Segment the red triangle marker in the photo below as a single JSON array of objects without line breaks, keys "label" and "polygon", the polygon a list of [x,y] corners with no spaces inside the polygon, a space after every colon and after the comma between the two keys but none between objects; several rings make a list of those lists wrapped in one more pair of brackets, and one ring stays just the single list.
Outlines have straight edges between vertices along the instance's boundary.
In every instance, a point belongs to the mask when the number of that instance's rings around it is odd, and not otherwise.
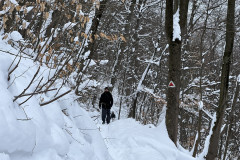
[{"label": "red triangle marker", "polygon": [[173,81],[170,81],[168,87],[174,88],[175,86],[175,85]]}]

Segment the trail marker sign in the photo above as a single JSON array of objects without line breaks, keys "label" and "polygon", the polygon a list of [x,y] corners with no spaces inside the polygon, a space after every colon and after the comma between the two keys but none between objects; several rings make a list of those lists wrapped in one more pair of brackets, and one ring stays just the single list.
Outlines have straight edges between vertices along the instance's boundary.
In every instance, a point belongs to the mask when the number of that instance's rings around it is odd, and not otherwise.
[{"label": "trail marker sign", "polygon": [[168,87],[173,88],[175,88],[176,87],[173,81],[170,81]]}]

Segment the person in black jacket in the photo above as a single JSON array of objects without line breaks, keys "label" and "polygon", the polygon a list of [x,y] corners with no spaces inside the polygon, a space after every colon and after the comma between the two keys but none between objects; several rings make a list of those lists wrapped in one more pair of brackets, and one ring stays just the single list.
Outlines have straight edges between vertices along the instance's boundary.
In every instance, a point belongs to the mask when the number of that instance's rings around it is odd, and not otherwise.
[{"label": "person in black jacket", "polygon": [[102,92],[99,103],[99,108],[101,109],[102,107],[102,124],[105,124],[105,119],[108,125],[110,122],[110,112],[111,108],[113,105],[113,99],[112,95],[109,91],[108,87],[105,87],[105,90],[103,94]]}]

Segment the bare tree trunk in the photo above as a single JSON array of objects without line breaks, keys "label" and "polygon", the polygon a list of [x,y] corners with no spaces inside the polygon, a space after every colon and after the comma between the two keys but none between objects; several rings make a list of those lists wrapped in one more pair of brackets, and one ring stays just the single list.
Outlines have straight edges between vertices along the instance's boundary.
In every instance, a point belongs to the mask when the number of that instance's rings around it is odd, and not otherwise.
[{"label": "bare tree trunk", "polygon": [[[95,15],[92,21],[92,24],[89,32],[92,40],[92,42],[89,42],[87,47],[86,48],[83,53],[83,55],[89,51],[90,52],[88,58],[89,59],[91,59],[95,51],[96,50],[94,46],[95,46],[95,34],[97,33],[100,21],[101,18],[106,7],[106,5],[108,1],[109,0],[104,0],[100,2],[100,6],[99,9],[96,9]],[[75,94],[79,95],[78,94],[78,88],[80,84],[81,80],[81,78],[78,78],[76,83],[76,87]],[[81,65],[81,66],[78,72],[79,73],[83,71],[84,65]],[[82,58],[80,64],[83,64],[85,60],[83,59]]]},{"label": "bare tree trunk", "polygon": [[136,116],[137,103],[138,95],[139,97],[139,92],[137,92],[136,95],[133,100],[133,105],[131,107],[130,112],[128,116],[130,118],[134,118],[135,120]]},{"label": "bare tree trunk", "polygon": [[166,121],[166,125],[170,139],[176,144],[177,143],[178,123],[178,113],[179,105],[180,79],[180,75],[181,69],[180,71],[181,65],[181,42],[178,38],[173,41],[173,6],[174,4],[172,0],[168,0],[167,2],[166,0],[166,25],[165,25],[168,38],[170,56],[169,54],[169,67],[168,78],[168,82],[172,81],[176,84],[174,88],[168,88],[167,95],[167,102]]},{"label": "bare tree trunk", "polygon": [[[176,144],[177,143],[178,125],[178,121],[179,99],[180,87],[181,65],[181,40],[177,38],[173,40],[173,20],[174,10],[176,11],[177,10],[174,6],[173,0],[167,0],[166,3],[166,15],[165,20],[166,18],[165,24],[166,34],[168,39],[169,47],[169,67],[168,78],[168,82],[172,81],[175,83],[175,87],[171,88],[169,87],[167,91],[167,102],[166,121],[166,125],[170,139]],[[189,5],[184,3],[184,1],[180,1],[180,14],[183,14],[188,11],[184,5]],[[181,31],[186,23],[186,18],[182,16],[180,16],[180,23]]]},{"label": "bare tree trunk", "polygon": [[229,124],[227,134],[227,136],[225,148],[223,160],[225,160],[227,155],[228,145],[229,147],[229,141],[232,135],[232,129],[234,118],[234,114],[237,101],[239,94],[239,82],[237,82],[236,90],[235,93],[232,105],[232,107],[229,117]]},{"label": "bare tree trunk", "polygon": [[189,28],[189,32],[192,32],[194,25],[194,18],[196,14],[197,6],[197,0],[193,0],[192,5],[192,11],[190,16],[189,25],[188,23]]},{"label": "bare tree trunk", "polygon": [[126,73],[126,69],[124,72],[123,79],[123,83],[121,89],[121,91],[120,104],[118,116],[118,121],[120,118],[121,113],[122,105],[123,97],[122,99],[124,89],[125,87]]},{"label": "bare tree trunk", "polygon": [[[131,38],[130,39],[131,35],[130,33],[131,31],[131,24],[132,26],[131,22],[134,14],[134,8],[136,5],[136,0],[131,0],[129,10],[130,11],[126,19],[127,21],[124,27],[125,34],[124,35],[125,38],[128,43],[130,42]],[[119,54],[116,64],[115,68],[116,72],[121,70],[121,67],[120,67],[122,59],[124,58],[124,53],[129,51],[128,47],[127,49],[126,46],[127,48],[127,44],[126,42],[122,42],[120,45],[121,52]],[[112,74],[114,75],[111,78],[111,83],[114,88],[114,86],[117,81],[117,79],[116,75]]]},{"label": "bare tree trunk", "polygon": [[208,152],[206,158],[206,160],[213,160],[217,158],[219,143],[220,133],[223,121],[225,111],[227,102],[228,89],[229,83],[229,76],[231,60],[231,56],[233,49],[235,30],[234,24],[235,6],[235,0],[228,0],[228,9],[227,13],[226,30],[226,44],[223,59],[221,77],[220,94],[219,105],[217,109],[217,118],[214,126],[212,130],[213,134],[211,135],[209,147]]},{"label": "bare tree trunk", "polygon": [[[128,116],[129,117],[134,118],[135,120],[136,116],[137,104],[138,95],[139,97],[141,87],[144,80],[150,68],[151,64],[152,63],[149,63],[146,68],[143,74],[142,75],[142,76],[138,84],[135,95],[133,98],[133,104],[131,108],[130,107],[130,112]],[[151,59],[151,61],[152,61],[154,57],[154,53]]]},{"label": "bare tree trunk", "polygon": [[196,157],[198,149],[198,147],[201,141],[201,128],[202,114],[202,109],[199,109],[199,113],[198,126],[198,134],[196,135],[198,135],[195,145],[193,155],[193,157]]},{"label": "bare tree trunk", "polygon": [[[200,65],[201,63],[200,72],[200,76],[199,89],[201,104],[203,100],[203,91],[202,87],[203,71],[204,66],[203,65],[203,47],[204,37],[206,33],[207,28],[207,24],[209,16],[209,14],[208,9],[210,4],[210,0],[209,0],[207,10],[206,17],[204,23],[204,28],[201,35],[200,48],[199,46],[200,60]],[[202,113],[202,109],[203,108],[199,109],[198,127],[198,138],[197,138],[193,154],[193,157],[196,157],[199,145],[201,141],[201,129]]]},{"label": "bare tree trunk", "polygon": [[179,5],[180,9],[180,25],[181,33],[182,37],[186,38],[187,30],[187,24],[186,26],[187,22],[187,18],[188,10],[189,0],[180,0],[180,7]]}]

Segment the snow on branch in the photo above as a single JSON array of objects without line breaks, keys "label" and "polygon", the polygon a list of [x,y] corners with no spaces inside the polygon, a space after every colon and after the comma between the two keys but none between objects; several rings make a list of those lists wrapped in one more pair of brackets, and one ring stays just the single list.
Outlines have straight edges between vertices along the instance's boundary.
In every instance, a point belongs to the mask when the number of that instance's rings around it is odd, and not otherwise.
[{"label": "snow on branch", "polygon": [[[142,88],[142,83],[145,78],[145,76],[146,76],[151,65],[151,63],[149,63],[146,68],[143,74],[142,75],[142,76],[138,84],[137,88],[137,92],[141,90]],[[148,62],[152,62],[154,57],[154,53],[150,61]]]},{"label": "snow on branch", "polygon": [[202,110],[203,108],[203,103],[204,102],[200,101],[198,103],[199,110]]}]

